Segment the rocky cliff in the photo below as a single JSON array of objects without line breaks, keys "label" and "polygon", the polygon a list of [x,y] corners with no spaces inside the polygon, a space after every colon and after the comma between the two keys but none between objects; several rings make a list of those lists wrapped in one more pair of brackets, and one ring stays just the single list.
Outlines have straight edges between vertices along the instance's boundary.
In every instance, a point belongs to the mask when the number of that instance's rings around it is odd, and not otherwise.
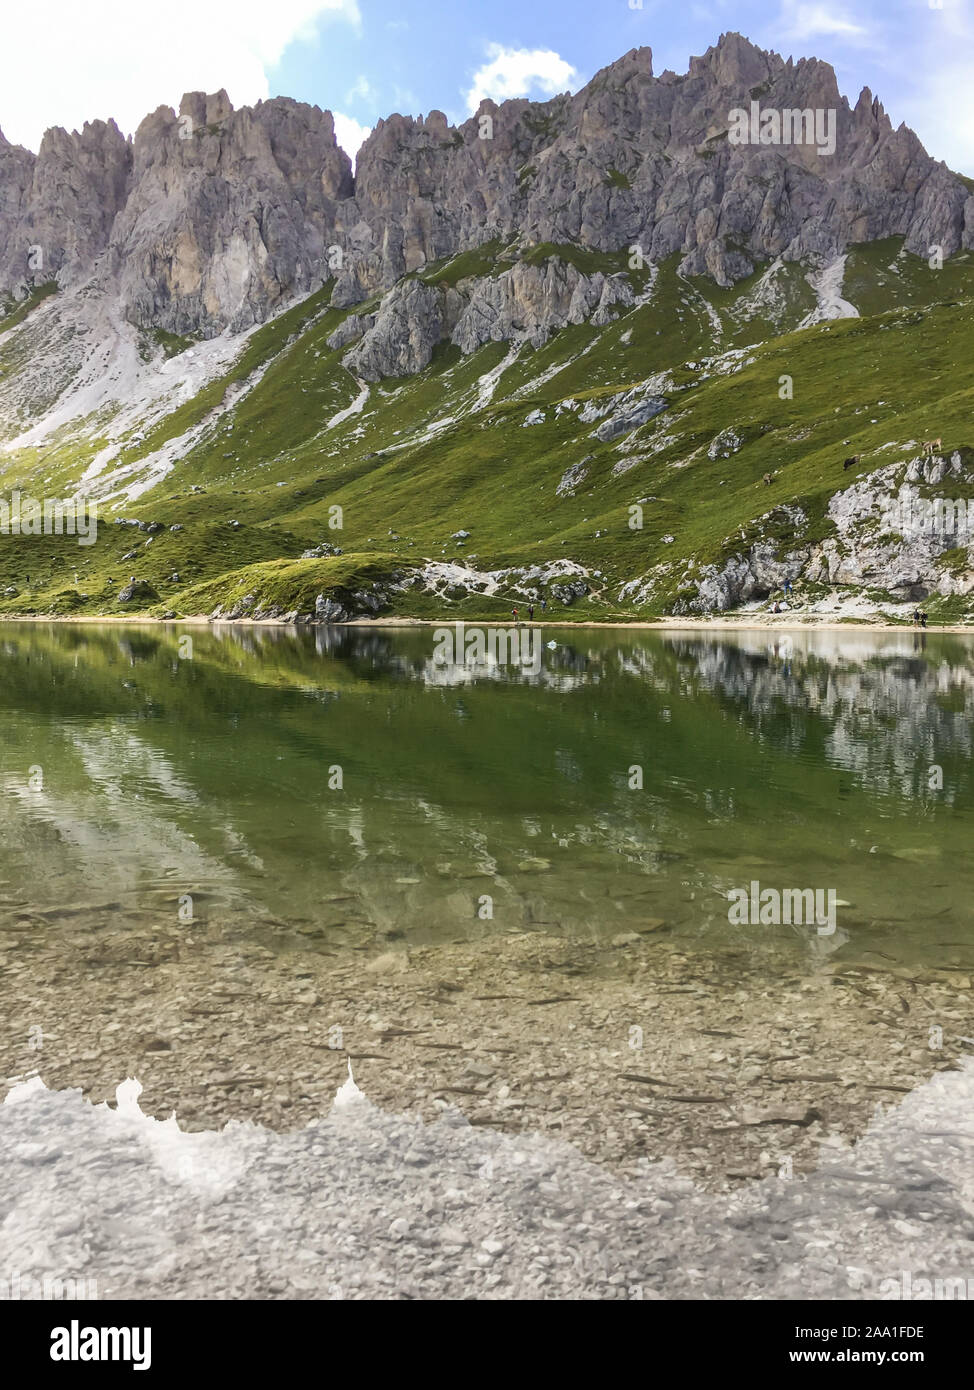
[{"label": "rocky cliff", "polygon": [[[599,73],[581,92],[542,103],[485,101],[476,117],[455,130],[435,111],[424,121],[396,116],[378,126],[359,154],[355,198],[342,211],[343,223],[358,230],[356,253],[336,292],[344,303],[427,263],[493,237],[532,244],[572,242],[606,252],[638,245],[651,262],[679,252],[683,274],[707,274],[723,285],[743,278],[763,259],[833,258],[851,243],[902,234],[910,250],[925,256],[933,243],[950,255],[974,237],[974,201],[961,181],[929,156],[906,126],[894,130],[880,103],[865,88],[854,108],[840,94],[832,67],[815,59],[794,62],[760,50],[737,34],[727,34],[682,76],[667,71],[654,78],[650,49],[635,50]],[[735,145],[729,140],[730,113],[756,99],[763,109],[835,111],[835,154],[822,154],[812,145]]]},{"label": "rocky cliff", "polygon": [[[629,53],[573,97],[491,104],[456,129],[440,114],[380,121],[352,169],[327,112],[282,98],[234,112],[224,92],[154,111],[129,140],[110,122],[48,133],[37,155],[0,142],[0,498],[76,496],[97,502],[101,523],[92,546],[5,532],[0,547],[0,613],[273,616],[328,622],[373,612],[504,622],[518,603],[592,619],[769,608],[778,597],[823,622],[875,613],[900,621],[921,601],[934,621],[974,623],[974,246],[974,204],[965,182],[928,156],[908,129],[895,129],[868,92],[850,108],[823,62],[786,62],[728,34],[683,75],[654,75],[648,50]],[[754,103],[766,115],[810,111],[812,144],[741,144],[739,115]]]},{"label": "rocky cliff", "polygon": [[[853,107],[840,95],[832,67],[817,60],[786,61],[728,33],[682,75],[653,73],[651,50],[636,49],[598,74],[582,91],[543,102],[484,102],[476,117],[454,128],[442,113],[381,120],[359,153],[355,178],[329,113],[282,97],[234,112],[225,94],[185,96],[178,112],[160,107],[126,140],[112,122],[91,122],[81,133],[49,130],[36,156],[0,138],[0,296],[16,300],[55,278],[62,289],[88,282],[113,298],[130,324],[206,338],[261,322],[286,302],[335,279],[331,302],[345,308],[394,290],[374,318],[365,318],[349,364],[367,378],[420,370],[438,340],[449,337],[467,353],[486,341],[519,336],[542,342],[552,328],[610,310],[628,287],[573,270],[514,266],[503,276],[427,292],[402,278],[491,241],[523,250],[552,242],[608,253],[638,248],[649,264],[678,253],[681,273],[733,284],[773,257],[827,264],[851,244],[902,235],[909,251],[926,256],[935,244],[947,256],[974,243],[974,202],[964,182],[928,155],[909,128],[895,128],[867,89]],[[731,113],[756,101],[765,110],[835,111],[833,154],[810,144],[734,144]]]}]

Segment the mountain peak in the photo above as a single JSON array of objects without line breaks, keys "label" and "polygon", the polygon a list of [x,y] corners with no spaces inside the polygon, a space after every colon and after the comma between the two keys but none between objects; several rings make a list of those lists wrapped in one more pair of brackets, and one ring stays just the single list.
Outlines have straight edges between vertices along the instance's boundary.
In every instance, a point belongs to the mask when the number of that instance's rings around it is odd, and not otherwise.
[{"label": "mountain peak", "polygon": [[721,88],[734,88],[743,85],[756,85],[766,80],[775,66],[783,66],[783,60],[776,54],[765,52],[735,30],[722,33],[716,44],[707,49],[703,56],[690,58],[689,75],[695,78],[704,78],[712,74]]},{"label": "mountain peak", "polygon": [[209,126],[221,124],[233,114],[234,108],[225,89],[221,89],[216,94],[209,94],[199,91],[185,93],[180,101],[179,112],[180,117],[190,117],[194,123]]},{"label": "mountain peak", "polygon": [[632,49],[618,59],[607,65],[596,74],[595,80],[602,75],[610,72],[617,75],[628,76],[640,75],[648,77],[653,77],[653,49],[648,46],[640,46]]},{"label": "mountain peak", "polygon": [[[918,254],[936,242],[947,255],[974,242],[974,215],[964,183],[943,172],[910,131],[893,132],[880,103],[864,88],[854,111],[839,93],[833,68],[817,58],[787,61],[729,30],[679,77],[667,71],[655,80],[650,47],[630,49],[571,98],[483,100],[476,115],[454,129],[439,109],[419,118],[395,113],[379,121],[359,152],[355,180],[328,111],[281,96],[235,112],[226,91],[185,93],[177,114],[165,106],[143,120],[132,147],[112,122],[87,123],[82,136],[48,132],[38,157],[15,157],[5,142],[0,170],[0,292],[22,298],[35,282],[26,272],[24,247],[43,245],[45,272],[64,286],[98,271],[104,290],[118,297],[123,315],[141,326],[207,337],[259,323],[290,299],[318,288],[334,274],[333,305],[347,307],[387,291],[413,271],[500,239],[504,244],[576,246],[605,255],[636,246],[655,264],[677,254],[683,275],[707,275],[726,287],[775,257],[821,263],[859,240],[898,235]],[[818,129],[733,141],[732,112],[756,101],[772,110],[836,112],[828,138]]]}]

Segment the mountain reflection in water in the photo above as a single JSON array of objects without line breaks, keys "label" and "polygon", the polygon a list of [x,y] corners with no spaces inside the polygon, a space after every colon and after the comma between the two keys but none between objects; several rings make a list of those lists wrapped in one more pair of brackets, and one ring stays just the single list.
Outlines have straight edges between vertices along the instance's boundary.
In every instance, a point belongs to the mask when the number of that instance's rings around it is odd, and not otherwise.
[{"label": "mountain reflection in water", "polygon": [[[193,921],[220,918],[230,931],[281,940],[293,932],[333,949],[385,940],[431,942],[537,929],[592,941],[658,924],[699,950],[731,940],[749,950],[809,957],[849,947],[966,969],[971,962],[972,716],[974,712],[974,641],[930,633],[720,633],[545,628],[540,669],[437,663],[433,629],[173,628],[6,624],[0,630],[3,658],[0,704],[3,911],[50,915],[100,908],[146,924],[177,921],[190,899]],[[801,928],[731,927],[726,894],[755,880],[764,886],[835,889],[840,930],[831,942]]]}]

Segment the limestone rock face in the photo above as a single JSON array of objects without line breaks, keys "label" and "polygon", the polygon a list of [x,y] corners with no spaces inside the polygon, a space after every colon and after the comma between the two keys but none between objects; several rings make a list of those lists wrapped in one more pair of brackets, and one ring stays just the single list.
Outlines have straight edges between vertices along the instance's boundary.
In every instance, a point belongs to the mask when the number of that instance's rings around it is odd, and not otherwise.
[{"label": "limestone rock face", "polygon": [[[346,304],[428,262],[497,238],[530,244],[575,242],[607,253],[637,245],[651,262],[679,252],[683,274],[705,274],[726,285],[751,273],[757,260],[833,259],[850,244],[891,235],[904,235],[908,249],[925,256],[935,243],[948,255],[973,242],[974,204],[962,182],[928,154],[904,125],[894,130],[882,107],[866,88],[853,108],[839,93],[833,69],[819,60],[786,61],[728,33],[681,77],[668,72],[654,78],[650,49],[635,50],[599,73],[581,92],[542,103],[485,101],[476,117],[452,130],[436,112],[424,121],[397,116],[379,124],[358,155],[355,196],[340,211],[353,252],[338,292]],[[762,110],[833,113],[824,129],[834,134],[834,144],[734,144],[731,113],[757,100]]]},{"label": "limestone rock face", "polygon": [[[402,286],[401,297],[385,301],[375,321],[354,325],[362,340],[351,352],[364,374],[415,369],[446,336],[468,352],[487,341],[522,337],[541,344],[556,327],[590,318],[601,327],[632,299],[632,290],[620,276],[583,273],[552,254],[567,243],[604,254],[639,250],[650,264],[677,253],[682,274],[701,274],[727,286],[772,257],[825,264],[853,243],[897,235],[921,256],[974,246],[974,200],[961,180],[928,155],[909,128],[895,128],[868,89],[853,105],[840,96],[832,67],[816,59],[786,60],[731,33],[690,63],[688,74],[654,73],[650,49],[635,49],[597,74],[583,90],[544,101],[484,102],[475,117],[455,128],[437,110],[417,119],[396,114],[379,122],[358,155],[356,176],[336,140],[331,113],[282,97],[235,111],[225,93],[188,93],[177,111],[159,107],[128,140],[111,121],[87,123],[81,133],[49,130],[36,156],[0,138],[0,297],[17,299],[54,277],[62,289],[90,280],[135,326],[204,337],[245,329],[333,279],[332,305],[347,308]],[[512,268],[468,286],[416,287],[403,277],[488,243],[508,248]],[[820,132],[801,121],[799,143],[738,143],[737,110],[750,111],[752,102],[763,112],[830,113]],[[404,315],[418,314],[412,333],[404,331]]]},{"label": "limestone rock face", "polygon": [[21,297],[35,287],[56,279],[66,286],[88,274],[106,248],[116,216],[124,206],[131,178],[132,148],[113,122],[86,122],[82,132],[69,133],[57,127],[46,132],[37,155],[7,142],[0,132],[0,293]]},{"label": "limestone rock face", "polygon": [[332,114],[281,97],[235,113],[223,92],[212,98],[196,92],[183,98],[179,116],[162,107],[143,121],[135,137],[131,193],[113,228],[110,249],[125,314],[139,326],[210,336],[227,328],[236,332],[262,320],[283,301],[319,287],[329,276],[328,247],[334,245],[336,207],[352,190],[350,162],[336,144]]},{"label": "limestone rock face", "polygon": [[429,364],[435,347],[443,335],[444,299],[439,290],[416,280],[406,280],[396,287],[383,302],[372,326],[342,361],[349,370],[366,381],[376,381],[384,377],[399,377],[417,373]]},{"label": "limestone rock face", "polygon": [[782,586],[784,582],[793,582],[801,575],[809,557],[808,548],[798,548],[781,555],[775,542],[761,541],[752,546],[748,552],[733,556],[721,567],[707,566],[698,584],[696,597],[688,602],[678,602],[674,611],[705,612],[726,611],[752,599],[765,597]]},{"label": "limestone rock face", "polygon": [[544,346],[552,331],[570,324],[579,324],[591,317],[598,327],[610,321],[609,309],[614,305],[631,305],[635,297],[625,280],[605,276],[600,272],[589,278],[572,266],[554,257],[542,265],[520,263],[494,279],[484,278],[458,286],[460,291],[468,290],[469,298],[452,332],[452,342],[468,354],[489,341],[508,341],[515,338],[527,339],[535,348]]},{"label": "limestone rock face", "polygon": [[[799,507],[785,506],[773,515],[778,524],[786,520],[796,539],[790,547],[771,539],[762,539],[730,556],[721,566],[708,565],[694,578],[695,596],[677,601],[674,612],[722,612],[754,599],[763,599],[787,583],[802,579],[817,583],[882,589],[899,601],[922,600],[934,593],[944,596],[974,592],[974,571],[944,566],[940,557],[958,545],[969,545],[971,518],[950,496],[953,491],[965,496],[972,481],[958,452],[948,457],[922,457],[876,469],[829,499],[828,518],[835,523],[836,534],[814,544],[802,543],[807,518]],[[935,506],[927,494],[930,487],[943,485],[943,495]]]},{"label": "limestone rock face", "polygon": [[599,327],[611,321],[613,305],[631,306],[635,297],[625,280],[597,273],[590,278],[554,256],[540,266],[521,262],[496,277],[471,277],[449,287],[431,286],[413,278],[400,281],[383,299],[376,315],[350,315],[327,341],[332,349],[360,339],[342,361],[355,375],[369,381],[419,372],[428,364],[437,345],[448,338],[467,355],[491,341],[528,341],[536,348],[542,347],[556,329],[590,319]]},{"label": "limestone rock face", "polygon": [[669,403],[665,397],[645,395],[638,387],[624,399],[621,409],[604,421],[595,431],[595,437],[604,442],[609,442],[623,435],[631,432],[667,409]]},{"label": "limestone rock face", "polygon": [[323,594],[319,594],[316,599],[315,608],[315,620],[324,623],[338,623],[347,621],[349,615],[340,603],[336,600]]},{"label": "limestone rock face", "polygon": [[365,332],[372,328],[375,322],[375,315],[364,315],[351,314],[345,318],[339,326],[327,339],[327,346],[332,350],[340,350],[363,336]]}]

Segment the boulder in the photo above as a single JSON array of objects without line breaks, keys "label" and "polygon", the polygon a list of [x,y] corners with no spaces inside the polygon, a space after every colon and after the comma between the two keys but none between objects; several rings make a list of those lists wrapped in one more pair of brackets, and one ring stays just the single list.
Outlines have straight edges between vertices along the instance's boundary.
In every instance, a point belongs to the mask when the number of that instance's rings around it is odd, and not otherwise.
[{"label": "boulder", "polygon": [[332,597],[320,593],[315,600],[315,620],[324,623],[342,623],[348,621],[351,615],[342,604]]},{"label": "boulder", "polygon": [[158,600],[159,596],[151,584],[143,580],[136,580],[131,582],[122,589],[117,597],[120,604],[136,603],[150,603]]}]

